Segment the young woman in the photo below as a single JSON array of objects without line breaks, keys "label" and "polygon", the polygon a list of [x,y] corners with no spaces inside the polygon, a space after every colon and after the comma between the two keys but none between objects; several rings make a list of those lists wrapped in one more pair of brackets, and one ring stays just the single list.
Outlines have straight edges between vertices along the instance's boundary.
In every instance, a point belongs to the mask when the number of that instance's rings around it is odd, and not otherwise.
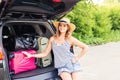
[{"label": "young woman", "polygon": [[[56,29],[56,34],[50,38],[47,48],[43,53],[39,54],[32,55],[27,53],[28,52],[22,52],[29,57],[42,58],[48,55],[52,48],[54,56],[55,68],[59,69],[58,70],[58,76],[59,74],[62,79],[63,80],[81,80],[79,79],[80,75],[79,77],[80,67],[80,63],[78,61],[86,52],[88,48],[89,47],[85,44],[81,42],[75,38],[71,36],[72,33],[75,29],[75,25],[71,23],[70,24],[70,20],[66,18],[61,19],[59,22],[53,22],[53,23],[57,30]],[[81,49],[82,47],[82,50],[78,56],[75,56],[70,50],[71,45],[76,45],[80,47]]]}]

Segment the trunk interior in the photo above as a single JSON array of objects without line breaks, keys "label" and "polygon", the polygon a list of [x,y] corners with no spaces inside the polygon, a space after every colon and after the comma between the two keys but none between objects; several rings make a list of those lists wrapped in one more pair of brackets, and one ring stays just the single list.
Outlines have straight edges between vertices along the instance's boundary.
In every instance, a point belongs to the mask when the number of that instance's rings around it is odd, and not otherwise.
[{"label": "trunk interior", "polygon": [[[8,66],[10,63],[9,64],[10,60],[10,52],[18,51],[15,46],[16,46],[16,37],[18,37],[24,34],[28,34],[33,35],[39,37],[44,36],[42,37],[47,37],[49,40],[50,36],[52,36],[54,32],[53,30],[52,30],[50,25],[46,22],[40,23],[22,22],[15,22],[10,23],[7,23],[7,24],[3,26],[2,34],[2,38],[3,46],[6,52],[8,60]],[[51,71],[55,71],[57,72],[53,66],[54,66],[54,64],[53,59],[54,59],[52,51],[51,50],[52,58],[52,62],[49,66],[45,67],[40,67],[40,66],[38,67],[37,65],[36,69],[28,71],[23,72],[16,74],[14,74],[14,71],[10,70],[10,65],[9,67],[9,71],[10,75],[13,79],[17,79],[22,78],[34,76],[46,73]],[[36,49],[35,49],[36,51],[38,50]]]}]

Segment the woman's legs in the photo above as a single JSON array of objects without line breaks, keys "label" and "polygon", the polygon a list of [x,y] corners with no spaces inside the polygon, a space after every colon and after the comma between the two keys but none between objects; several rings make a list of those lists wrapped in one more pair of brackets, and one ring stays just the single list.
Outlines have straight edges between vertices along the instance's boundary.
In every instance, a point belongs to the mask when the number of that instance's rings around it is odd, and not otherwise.
[{"label": "woman's legs", "polygon": [[80,80],[80,73],[79,75],[80,69],[80,64],[81,63],[77,62],[73,64],[72,62],[67,63],[65,66],[64,66],[60,68],[58,68],[58,76],[59,74],[62,79],[63,80]]},{"label": "woman's legs", "polygon": [[62,80],[73,80],[70,73],[69,73],[65,71],[64,71],[60,73],[60,78],[61,76]]},{"label": "woman's legs", "polygon": [[79,72],[73,72],[72,75],[72,80],[80,80],[80,76]]},{"label": "woman's legs", "polygon": [[60,78],[61,76],[62,80],[80,80],[80,76],[79,72],[73,72],[72,75],[70,73],[63,71],[65,72],[60,73]]}]

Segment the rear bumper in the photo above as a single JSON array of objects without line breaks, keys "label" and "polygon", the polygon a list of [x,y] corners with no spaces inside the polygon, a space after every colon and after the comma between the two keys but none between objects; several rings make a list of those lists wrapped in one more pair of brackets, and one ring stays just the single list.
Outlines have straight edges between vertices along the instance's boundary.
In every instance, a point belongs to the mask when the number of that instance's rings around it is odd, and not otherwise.
[{"label": "rear bumper", "polygon": [[5,80],[2,78],[4,77],[3,72],[4,74],[3,65],[3,64],[1,60],[0,61],[0,76],[1,80]]},{"label": "rear bumper", "polygon": [[0,80],[4,80],[4,73],[3,75],[4,71],[3,68],[0,68]]},{"label": "rear bumper", "polygon": [[3,64],[1,59],[0,62],[0,68],[3,68]]},{"label": "rear bumper", "polygon": [[58,75],[57,70],[54,70],[43,74],[32,76],[26,78],[14,79],[15,80],[61,80]]}]

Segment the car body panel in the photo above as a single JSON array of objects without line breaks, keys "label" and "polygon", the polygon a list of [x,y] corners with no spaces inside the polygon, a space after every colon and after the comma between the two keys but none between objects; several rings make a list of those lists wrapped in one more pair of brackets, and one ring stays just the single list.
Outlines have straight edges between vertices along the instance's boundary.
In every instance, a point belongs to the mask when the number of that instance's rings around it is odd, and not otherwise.
[{"label": "car body panel", "polygon": [[[14,79],[15,80],[51,80],[49,79],[53,80],[51,79],[57,78],[57,72],[58,71],[53,70],[55,71],[51,71],[40,75],[32,76],[24,78]],[[59,80],[59,77],[58,78]],[[56,77],[55,77],[55,76],[56,76]]]},{"label": "car body panel", "polygon": [[37,14],[42,14],[46,16],[48,20],[49,19],[53,19],[58,18],[62,15],[64,15],[69,12],[69,11],[73,9],[73,7],[76,3],[80,1],[81,0],[63,0],[60,2],[52,2],[55,0],[51,1],[53,0],[13,0],[9,1],[11,0],[5,0],[7,1],[6,4],[7,4],[4,11],[3,12],[2,17],[4,17],[10,12],[20,12],[29,13],[27,12]]}]

